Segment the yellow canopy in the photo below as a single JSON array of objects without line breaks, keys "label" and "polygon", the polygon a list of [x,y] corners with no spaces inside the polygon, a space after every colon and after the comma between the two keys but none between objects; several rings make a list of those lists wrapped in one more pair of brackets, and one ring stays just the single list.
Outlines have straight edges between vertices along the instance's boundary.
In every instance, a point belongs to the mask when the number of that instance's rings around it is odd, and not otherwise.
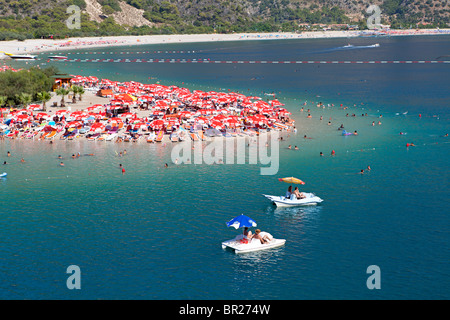
[{"label": "yellow canopy", "polygon": [[306,183],[301,180],[297,178],[293,177],[286,177],[284,178],[279,178],[279,181],[285,182],[285,183],[302,184],[302,185]]}]

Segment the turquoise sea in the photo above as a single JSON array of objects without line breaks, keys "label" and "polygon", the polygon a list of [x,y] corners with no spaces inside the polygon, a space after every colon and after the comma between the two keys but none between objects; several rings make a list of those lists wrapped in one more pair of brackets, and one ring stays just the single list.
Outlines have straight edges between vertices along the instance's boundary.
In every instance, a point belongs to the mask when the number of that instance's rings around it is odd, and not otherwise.
[{"label": "turquoise sea", "polygon": [[[297,134],[285,134],[280,146],[279,172],[275,175],[260,175],[261,164],[220,165],[192,164],[175,165],[171,160],[172,145],[73,141],[61,142],[0,140],[0,160],[9,177],[0,180],[1,209],[0,240],[0,299],[212,299],[286,300],[311,299],[449,299],[450,272],[449,185],[450,138],[444,135],[450,131],[450,64],[199,64],[79,62],[47,62],[44,54],[35,63],[55,64],[64,72],[120,80],[183,86],[193,90],[237,91],[272,99],[263,93],[274,93],[292,114],[298,129]],[[347,39],[275,40],[210,43],[152,45],[67,52],[70,58],[257,60],[354,60],[445,60],[450,51],[450,39],[447,35],[421,37],[387,37]],[[287,241],[285,246],[274,250],[238,255],[221,248],[221,242],[240,232],[226,227],[225,222],[242,213],[253,218],[261,229]],[[288,186],[277,179],[286,176],[295,176],[305,181],[304,191],[314,192],[325,200],[319,207],[277,209],[261,194],[284,194]],[[81,271],[81,290],[69,290],[66,285],[69,265],[78,265]],[[381,272],[381,289],[369,290],[366,285],[370,265],[378,265]],[[343,136],[337,129],[342,123],[349,132],[357,131],[359,136]],[[71,154],[96,154],[72,160]],[[62,155],[66,167],[59,167],[58,155]],[[123,176],[118,165],[122,163],[127,172]],[[123,158],[115,154],[125,149],[127,153]],[[299,146],[299,150],[288,150],[287,145]],[[362,175],[357,173],[368,166],[372,167]],[[25,62],[16,62],[15,66],[25,66]],[[325,108],[316,106],[321,101]]]}]

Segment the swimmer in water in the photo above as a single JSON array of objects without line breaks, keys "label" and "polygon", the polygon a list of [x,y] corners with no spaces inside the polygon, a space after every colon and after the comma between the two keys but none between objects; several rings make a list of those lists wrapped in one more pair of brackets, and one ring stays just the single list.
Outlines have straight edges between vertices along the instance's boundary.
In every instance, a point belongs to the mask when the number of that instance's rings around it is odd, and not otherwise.
[{"label": "swimmer in water", "polygon": [[165,164],[165,168],[168,168],[168,164],[166,162]]},{"label": "swimmer in water", "polygon": [[61,166],[64,166],[64,163],[62,162],[61,161],[59,165]]},{"label": "swimmer in water", "polygon": [[320,152],[320,156],[323,157],[323,152]]},{"label": "swimmer in water", "polygon": [[292,148],[290,144],[288,147],[288,149],[291,149]]},{"label": "swimmer in water", "polygon": [[9,151],[7,153],[8,158],[9,157],[11,156],[11,155]]},{"label": "swimmer in water", "polygon": [[25,163],[25,162],[24,158],[21,158],[20,162]]},{"label": "swimmer in water", "polygon": [[333,149],[331,152],[331,156],[334,156],[335,155],[335,151]]},{"label": "swimmer in water", "polygon": [[296,145],[294,149],[296,150],[300,150],[299,149]]}]

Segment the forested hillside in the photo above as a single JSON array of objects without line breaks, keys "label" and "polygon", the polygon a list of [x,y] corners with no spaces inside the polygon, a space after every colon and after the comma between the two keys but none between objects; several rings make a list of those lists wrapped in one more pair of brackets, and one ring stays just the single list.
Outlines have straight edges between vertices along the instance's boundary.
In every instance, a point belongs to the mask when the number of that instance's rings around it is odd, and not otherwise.
[{"label": "forested hillside", "polygon": [[[447,27],[450,20],[450,0],[372,0],[368,1],[356,0],[241,0],[237,1],[225,0],[55,0],[0,0],[0,40],[50,37],[59,38],[77,36],[138,35],[148,34],[258,32],[272,32],[276,31],[297,32],[303,30],[305,25],[324,24],[347,24],[356,25],[361,29],[366,28],[366,21],[369,15],[365,12],[370,4],[377,4],[381,9],[382,24],[390,24],[393,28],[440,27]],[[75,5],[82,9],[80,30],[67,28],[66,21],[71,14],[65,11],[71,5]]]}]

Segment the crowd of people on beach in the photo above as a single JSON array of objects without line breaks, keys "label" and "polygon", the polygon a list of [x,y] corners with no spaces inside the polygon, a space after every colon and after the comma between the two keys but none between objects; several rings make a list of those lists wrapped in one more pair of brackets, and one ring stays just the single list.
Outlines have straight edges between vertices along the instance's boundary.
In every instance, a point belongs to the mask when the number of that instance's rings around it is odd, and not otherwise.
[{"label": "crowd of people on beach", "polygon": [[45,112],[40,105],[33,104],[24,109],[2,109],[1,118],[0,136],[11,139],[68,140],[84,137],[93,140],[136,142],[143,137],[149,142],[162,142],[155,134],[160,133],[178,137],[171,142],[186,139],[206,139],[205,135],[210,136],[218,135],[229,136],[246,135],[253,136],[262,131],[279,130],[294,131],[294,122],[290,117],[290,112],[283,108],[283,104],[275,98],[267,102],[258,97],[250,97],[234,92],[206,92],[198,90],[191,91],[185,88],[155,84],[144,84],[136,82],[117,82],[106,79],[100,80],[94,77],[75,76],[72,80],[73,84],[81,85],[90,90],[106,90],[112,92],[108,103],[92,105],[84,110],[71,111],[64,109],[58,109]]}]

